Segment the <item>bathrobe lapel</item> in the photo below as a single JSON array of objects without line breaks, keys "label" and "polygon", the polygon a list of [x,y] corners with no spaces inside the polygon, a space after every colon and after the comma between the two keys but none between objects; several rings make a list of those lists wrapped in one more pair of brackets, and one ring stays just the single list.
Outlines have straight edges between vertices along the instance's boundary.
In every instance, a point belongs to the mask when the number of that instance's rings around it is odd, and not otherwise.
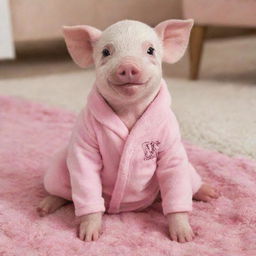
[{"label": "bathrobe lapel", "polygon": [[127,181],[129,174],[132,170],[131,165],[132,161],[131,161],[134,156],[134,152],[139,140],[139,138],[156,133],[160,123],[166,119],[169,109],[171,101],[167,86],[164,80],[161,80],[161,86],[158,94],[156,97],[133,127],[130,133],[125,125],[109,106],[101,95],[97,91],[95,86],[88,99],[88,107],[96,119],[103,125],[110,129],[126,142],[125,143],[119,165],[117,176],[111,198],[108,211],[110,213],[115,213],[119,212],[120,205],[125,191]]},{"label": "bathrobe lapel", "polygon": [[96,120],[106,127],[111,130],[122,139],[126,139],[129,133],[128,129],[125,125],[106,102],[103,97],[99,94],[96,88],[95,84],[88,98],[88,106],[90,110],[90,111],[96,119]]}]

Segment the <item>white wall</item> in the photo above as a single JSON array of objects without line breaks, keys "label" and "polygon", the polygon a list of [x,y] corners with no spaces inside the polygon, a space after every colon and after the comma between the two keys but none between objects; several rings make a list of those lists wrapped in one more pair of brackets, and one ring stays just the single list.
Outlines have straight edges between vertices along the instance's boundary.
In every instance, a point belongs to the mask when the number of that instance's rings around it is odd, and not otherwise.
[{"label": "white wall", "polygon": [[12,32],[9,8],[9,4],[8,0],[0,0],[0,59],[7,59],[14,58],[15,56],[14,47],[12,37]]}]

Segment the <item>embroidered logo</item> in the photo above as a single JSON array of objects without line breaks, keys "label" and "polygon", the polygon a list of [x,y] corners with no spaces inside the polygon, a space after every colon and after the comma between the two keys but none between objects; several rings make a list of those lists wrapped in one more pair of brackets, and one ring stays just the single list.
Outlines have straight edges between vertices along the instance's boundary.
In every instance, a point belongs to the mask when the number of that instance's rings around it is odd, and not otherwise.
[{"label": "embroidered logo", "polygon": [[159,147],[160,142],[158,141],[150,141],[148,142],[144,142],[142,145],[142,146],[144,153],[144,160],[149,160],[155,158],[157,158],[157,155]]}]

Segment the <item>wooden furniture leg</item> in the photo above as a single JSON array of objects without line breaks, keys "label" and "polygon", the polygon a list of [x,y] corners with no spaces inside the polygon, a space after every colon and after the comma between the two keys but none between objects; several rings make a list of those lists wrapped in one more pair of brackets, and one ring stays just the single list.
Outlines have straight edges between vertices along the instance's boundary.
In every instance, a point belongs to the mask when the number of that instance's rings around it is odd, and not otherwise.
[{"label": "wooden furniture leg", "polygon": [[195,25],[192,30],[191,32],[189,49],[190,61],[190,78],[191,80],[195,80],[198,79],[200,64],[203,48],[204,39],[207,27],[205,26],[203,26]]}]

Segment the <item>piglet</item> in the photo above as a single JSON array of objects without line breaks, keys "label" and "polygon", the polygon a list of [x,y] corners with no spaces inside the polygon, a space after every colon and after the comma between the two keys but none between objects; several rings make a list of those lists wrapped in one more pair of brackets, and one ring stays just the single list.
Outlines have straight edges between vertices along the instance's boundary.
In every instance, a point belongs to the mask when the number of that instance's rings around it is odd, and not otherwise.
[{"label": "piglet", "polygon": [[188,159],[181,140],[178,123],[170,107],[171,99],[165,82],[162,77],[162,62],[175,63],[182,57],[187,47],[191,28],[193,24],[193,20],[167,20],[152,28],[138,21],[125,20],[116,23],[102,31],[90,26],[80,26],[64,27],[63,31],[68,50],[74,60],[80,67],[85,68],[94,64],[96,69],[96,79],[87,101],[85,108],[81,111],[68,144],[65,148],[56,153],[49,165],[44,178],[44,186],[50,195],[43,199],[37,209],[41,217],[53,212],[69,201],[74,201],[76,216],[80,216],[80,224],[78,230],[78,235],[81,240],[91,241],[99,238],[101,231],[102,216],[104,212],[115,214],[127,211],[140,211],[151,205],[160,198],[162,202],[162,211],[167,218],[171,240],[182,242],[191,241],[195,236],[189,223],[188,214],[192,209],[192,198],[199,200],[208,201],[212,198],[216,198],[218,194],[211,186],[203,183],[200,177],[190,163]]}]

